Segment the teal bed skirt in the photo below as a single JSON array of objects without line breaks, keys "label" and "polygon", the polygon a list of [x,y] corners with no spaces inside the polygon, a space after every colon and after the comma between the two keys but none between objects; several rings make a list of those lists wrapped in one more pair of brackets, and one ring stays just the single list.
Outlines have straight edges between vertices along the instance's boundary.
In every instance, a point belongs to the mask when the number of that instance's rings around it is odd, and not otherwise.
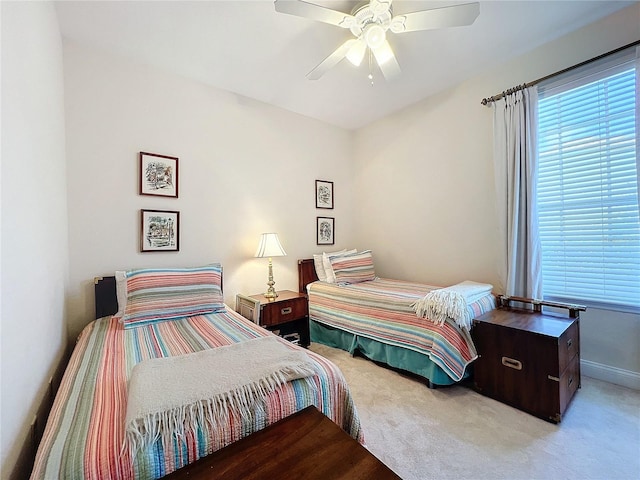
[{"label": "teal bed skirt", "polygon": [[[391,367],[409,372],[423,377],[434,386],[440,386],[451,385],[457,382],[449,377],[442,369],[423,354],[408,349],[386,344],[348,332],[325,325],[310,319],[310,333],[311,341],[347,351],[352,355],[357,351],[361,353],[367,358],[374,361],[383,363]],[[469,377],[469,368],[464,375],[463,380]]]}]

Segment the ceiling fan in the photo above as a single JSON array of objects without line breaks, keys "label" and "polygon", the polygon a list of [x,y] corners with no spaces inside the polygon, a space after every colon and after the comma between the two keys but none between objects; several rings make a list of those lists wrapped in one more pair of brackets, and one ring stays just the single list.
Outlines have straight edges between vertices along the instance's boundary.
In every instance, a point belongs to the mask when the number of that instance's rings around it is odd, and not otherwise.
[{"label": "ceiling fan", "polygon": [[393,16],[392,0],[372,0],[359,4],[349,14],[300,0],[275,0],[275,11],[312,19],[350,30],[354,37],[345,42],[306,75],[308,79],[316,80],[346,57],[354,66],[359,66],[364,58],[367,51],[374,57],[385,79],[390,80],[400,73],[400,68],[386,35],[389,30],[395,34],[456,26],[471,25],[479,14],[479,3],[477,2],[425,10]]}]

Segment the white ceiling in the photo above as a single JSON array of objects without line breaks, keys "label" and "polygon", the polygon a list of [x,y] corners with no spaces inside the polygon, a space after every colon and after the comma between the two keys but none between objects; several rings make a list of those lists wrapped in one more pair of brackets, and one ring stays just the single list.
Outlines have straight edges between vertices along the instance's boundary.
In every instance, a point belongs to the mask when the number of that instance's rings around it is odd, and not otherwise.
[{"label": "white ceiling", "polygon": [[[599,19],[635,2],[631,1],[540,1],[480,1],[480,16],[472,26],[399,34],[389,33],[389,40],[402,70],[400,77],[387,83],[374,66],[374,86],[366,79],[370,69],[366,60],[358,69],[344,60],[317,81],[306,80],[305,75],[351,35],[348,30],[311,20],[275,12],[274,5],[271,0],[237,1],[61,1],[56,4],[62,35],[67,38],[192,78],[213,86],[349,129],[358,128],[471,77],[482,71]],[[469,2],[465,0],[454,1],[394,0],[394,14]],[[320,5],[349,13],[357,1],[308,0]]]}]

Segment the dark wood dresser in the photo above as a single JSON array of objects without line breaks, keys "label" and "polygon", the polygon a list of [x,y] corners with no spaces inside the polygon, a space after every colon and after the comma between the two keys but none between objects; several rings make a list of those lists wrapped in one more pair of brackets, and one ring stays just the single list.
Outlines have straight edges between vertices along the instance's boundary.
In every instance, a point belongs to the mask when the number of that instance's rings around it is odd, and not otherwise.
[{"label": "dark wood dresser", "polygon": [[[564,413],[580,384],[580,348],[579,311],[586,310],[583,306],[537,301],[513,297],[509,299],[502,297],[498,308],[474,320],[472,335],[479,357],[474,364],[474,387],[478,392],[554,423],[560,422]],[[542,305],[570,309],[568,314],[542,312]],[[512,300],[534,304],[534,310],[520,309],[511,307]]]},{"label": "dark wood dresser", "polygon": [[339,479],[350,480],[366,479],[387,480],[401,480],[397,475],[337,425],[314,407],[310,406],[263,429],[168,475],[166,480],[193,479],[253,480],[261,479],[276,480],[280,479],[331,480]]}]

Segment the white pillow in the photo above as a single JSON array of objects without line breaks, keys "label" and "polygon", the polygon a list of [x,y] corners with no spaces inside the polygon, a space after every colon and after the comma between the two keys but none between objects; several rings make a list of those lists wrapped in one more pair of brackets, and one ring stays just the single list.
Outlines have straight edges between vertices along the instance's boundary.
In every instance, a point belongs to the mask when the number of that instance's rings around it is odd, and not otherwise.
[{"label": "white pillow", "polygon": [[331,265],[331,259],[343,256],[357,253],[357,249],[353,249],[342,252],[331,253],[329,254],[323,253],[323,263],[325,270],[327,278],[327,283],[336,283],[336,278],[333,269]]},{"label": "white pillow", "polygon": [[117,317],[122,317],[124,314],[127,301],[127,284],[126,271],[115,271],[116,287],[116,291],[118,307],[118,311],[112,316]]},{"label": "white pillow", "polygon": [[318,280],[325,282],[327,278],[326,275],[323,264],[323,255],[322,253],[320,254],[314,254],[313,256],[315,269]]},{"label": "white pillow", "polygon": [[[313,255],[315,270],[319,280],[325,282],[327,281],[327,276],[323,261],[323,257],[325,253],[324,252],[320,254],[315,254]],[[342,254],[346,253],[346,249],[335,252],[331,252],[326,255]]]}]

